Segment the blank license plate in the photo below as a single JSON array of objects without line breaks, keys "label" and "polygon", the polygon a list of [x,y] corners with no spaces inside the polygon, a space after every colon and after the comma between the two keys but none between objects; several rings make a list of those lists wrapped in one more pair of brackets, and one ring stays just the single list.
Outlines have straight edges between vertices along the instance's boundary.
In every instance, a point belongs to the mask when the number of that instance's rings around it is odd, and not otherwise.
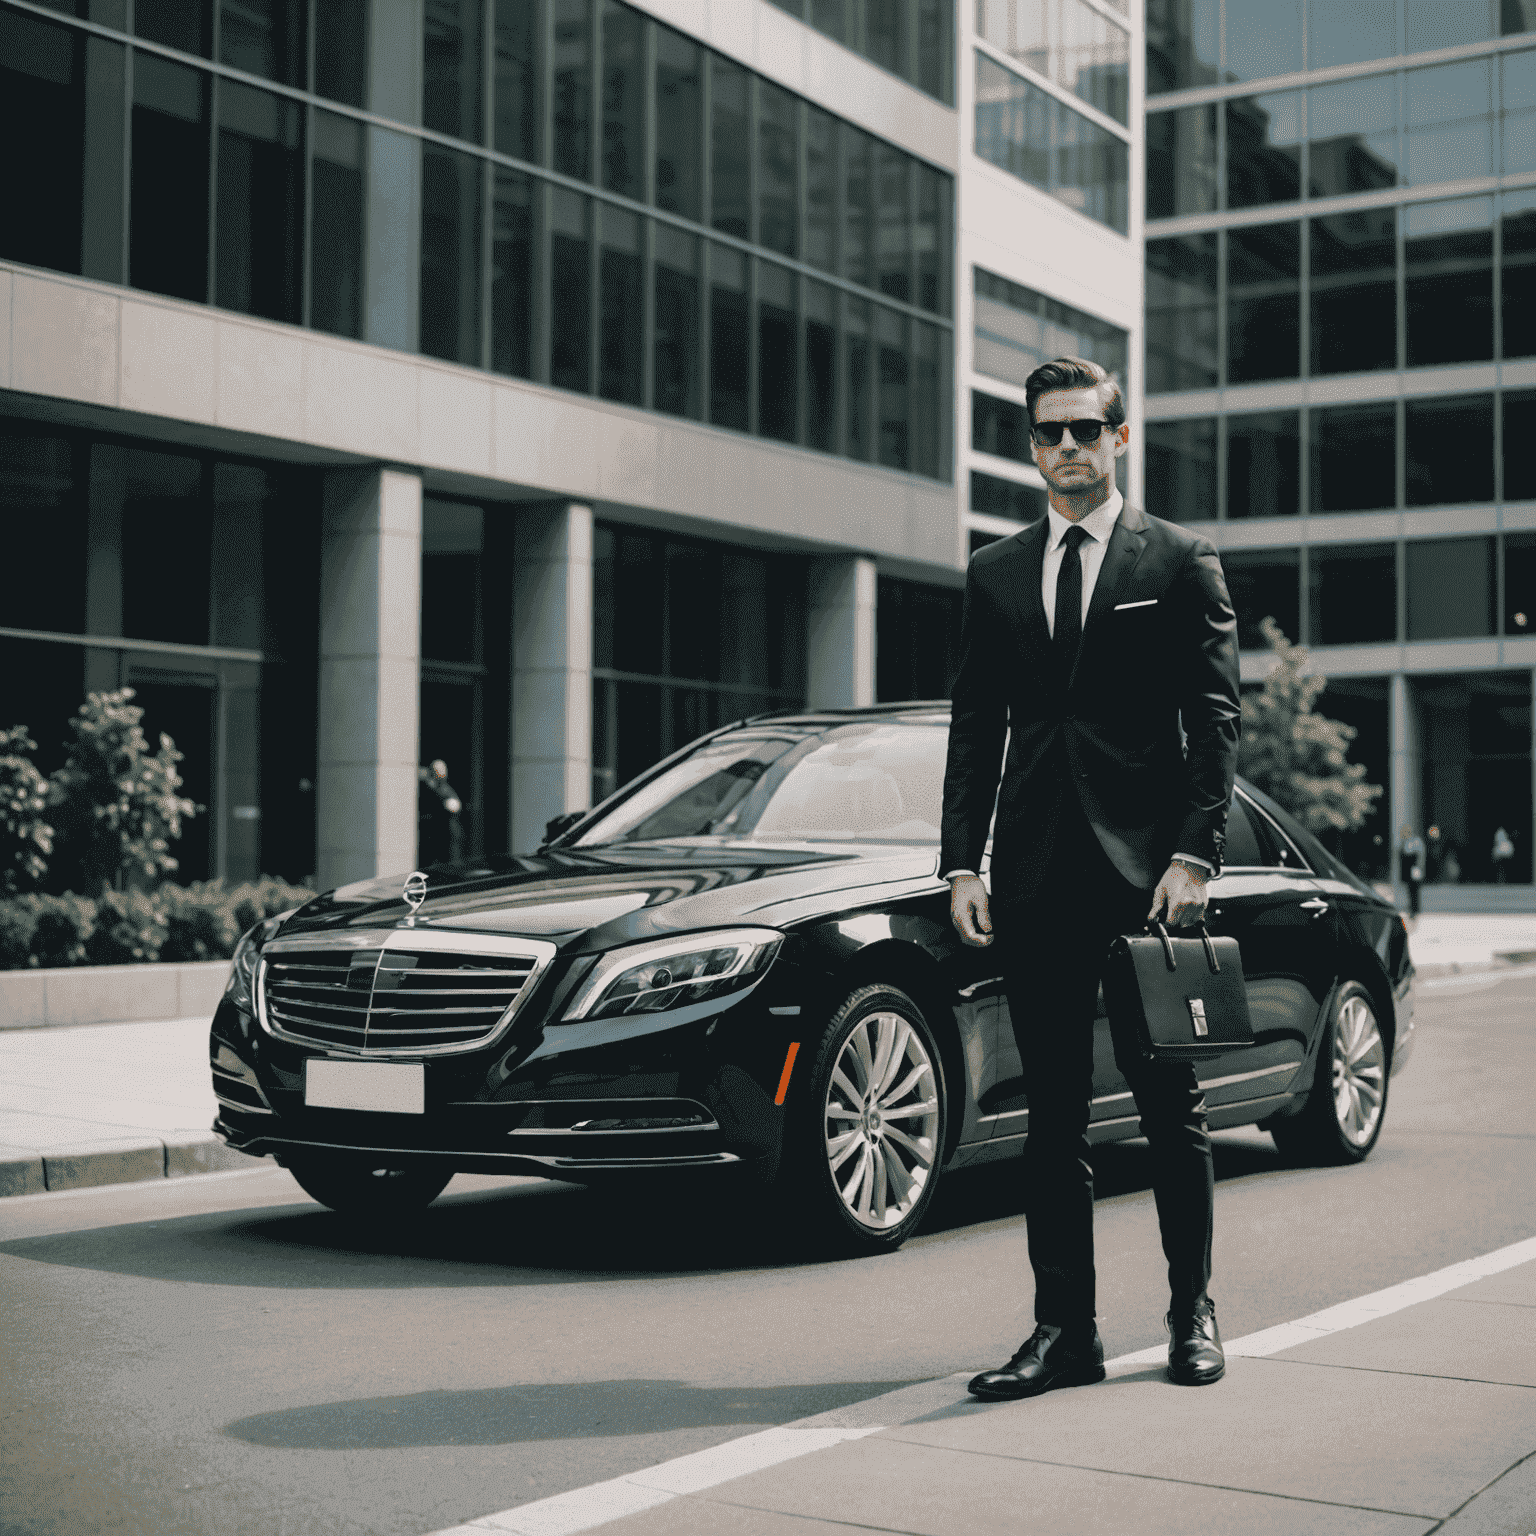
[{"label": "blank license plate", "polygon": [[337,1108],[389,1113],[424,1114],[424,1064],[371,1063],[310,1059],[306,1065],[305,1101],[307,1106]]}]

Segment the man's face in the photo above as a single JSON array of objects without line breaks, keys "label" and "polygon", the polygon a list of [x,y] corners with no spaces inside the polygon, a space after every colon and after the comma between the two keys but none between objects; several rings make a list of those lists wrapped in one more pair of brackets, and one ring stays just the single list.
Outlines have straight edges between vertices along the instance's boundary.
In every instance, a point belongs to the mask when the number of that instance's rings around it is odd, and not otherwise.
[{"label": "man's face", "polygon": [[[1093,444],[1078,444],[1068,429],[1057,446],[1042,445],[1031,438],[1031,455],[1048,484],[1064,495],[1080,495],[1113,476],[1115,460],[1126,452],[1129,439],[1129,424],[1122,424],[1117,431],[1104,429]],[[1034,416],[1037,423],[1104,419],[1102,403],[1096,388],[1047,392],[1037,399]]]}]

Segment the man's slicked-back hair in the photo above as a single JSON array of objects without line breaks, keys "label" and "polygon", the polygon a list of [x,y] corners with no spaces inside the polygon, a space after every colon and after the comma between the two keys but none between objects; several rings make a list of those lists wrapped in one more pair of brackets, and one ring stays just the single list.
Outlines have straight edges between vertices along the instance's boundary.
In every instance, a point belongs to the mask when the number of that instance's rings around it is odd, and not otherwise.
[{"label": "man's slicked-back hair", "polygon": [[1051,392],[1091,388],[1098,392],[1104,419],[1116,430],[1126,421],[1126,410],[1118,382],[1101,366],[1091,361],[1076,357],[1060,357],[1039,366],[1029,374],[1025,382],[1026,401],[1030,422],[1034,423],[1036,402],[1041,395]]}]

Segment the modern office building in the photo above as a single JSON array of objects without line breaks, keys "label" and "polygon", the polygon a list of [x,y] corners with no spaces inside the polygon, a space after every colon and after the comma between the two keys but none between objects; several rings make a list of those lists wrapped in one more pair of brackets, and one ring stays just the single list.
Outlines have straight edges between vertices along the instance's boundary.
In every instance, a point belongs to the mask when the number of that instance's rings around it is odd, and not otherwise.
[{"label": "modern office building", "polygon": [[[1507,0],[1151,0],[1147,16],[1146,495],[1150,511],[1201,527],[1220,546],[1243,620],[1244,680],[1259,680],[1267,663],[1257,623],[1266,614],[1309,645],[1330,683],[1319,708],[1358,727],[1356,752],[1387,791],[1369,828],[1348,841],[1353,863],[1384,878],[1400,827],[1430,831],[1430,905],[1532,904],[1532,684],[1536,645],[1536,4]],[[1514,845],[1510,859],[1492,857],[1499,827]]]},{"label": "modern office building", "polygon": [[442,851],[417,839],[417,766],[442,758],[463,801],[467,852],[528,851],[551,815],[582,806],[707,727],[760,710],[944,693],[968,548],[1037,514],[1042,492],[1025,449],[1022,379],[1039,357],[1070,348],[1122,369],[1140,353],[1140,43],[1133,14],[1102,0],[1010,5],[918,0],[2,0],[0,11],[0,430],[0,724],[28,724],[50,769],[84,692],[126,685],[185,754],[186,791],[207,807],[179,846],[183,876],[348,878],[408,869]]}]

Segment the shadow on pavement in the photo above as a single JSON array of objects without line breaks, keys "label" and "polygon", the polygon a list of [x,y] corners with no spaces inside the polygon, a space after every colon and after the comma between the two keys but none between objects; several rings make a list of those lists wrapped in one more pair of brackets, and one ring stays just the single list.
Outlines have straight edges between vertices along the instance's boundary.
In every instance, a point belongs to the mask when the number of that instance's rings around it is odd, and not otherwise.
[{"label": "shadow on pavement", "polygon": [[533,1384],[460,1391],[434,1391],[312,1405],[253,1415],[225,1426],[225,1435],[259,1446],[306,1450],[396,1449],[428,1446],[517,1444],[522,1442],[651,1434],[662,1424],[669,1429],[769,1426],[845,1406],[912,1384],[909,1380],[765,1387],[693,1388],[671,1380],[618,1380],[564,1384]]}]

